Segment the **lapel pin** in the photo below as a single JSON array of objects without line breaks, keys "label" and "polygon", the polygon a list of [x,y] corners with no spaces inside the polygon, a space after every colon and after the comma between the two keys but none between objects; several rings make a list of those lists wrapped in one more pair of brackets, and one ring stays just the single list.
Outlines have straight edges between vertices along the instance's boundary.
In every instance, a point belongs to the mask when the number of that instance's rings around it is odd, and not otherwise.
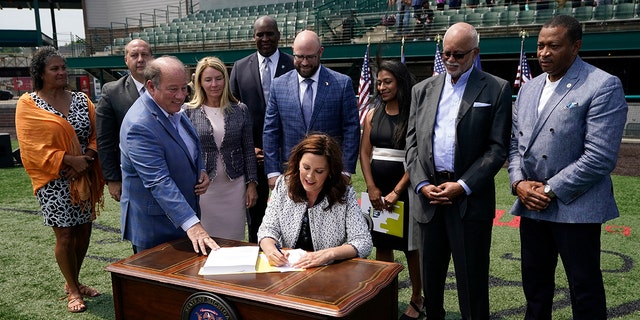
[{"label": "lapel pin", "polygon": [[567,88],[571,88],[572,84],[570,83],[569,82],[566,86]]},{"label": "lapel pin", "polygon": [[328,86],[330,84],[327,82],[325,82],[325,86]]}]

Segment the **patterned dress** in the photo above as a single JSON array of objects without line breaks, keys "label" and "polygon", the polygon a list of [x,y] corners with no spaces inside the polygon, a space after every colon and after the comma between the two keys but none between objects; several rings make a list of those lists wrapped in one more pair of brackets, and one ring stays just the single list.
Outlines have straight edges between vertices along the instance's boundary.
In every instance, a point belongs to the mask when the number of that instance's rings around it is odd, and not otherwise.
[{"label": "patterned dress", "polygon": [[[60,178],[52,180],[36,191],[36,196],[40,204],[44,219],[44,225],[58,227],[70,227],[91,222],[91,206],[88,200],[85,205],[73,205],[71,201],[70,182],[62,173]],[[68,118],[66,117],[34,93],[29,94],[38,107],[66,119],[74,129],[84,153],[89,142],[88,140],[92,131],[91,122],[89,116],[88,105],[85,94],[73,92]]]},{"label": "patterned dress", "polygon": [[[417,250],[418,236],[417,222],[410,217],[408,194],[406,189],[400,194],[399,201],[404,201],[403,238],[385,234],[371,230],[374,247],[383,248],[397,250]],[[389,115],[385,112],[385,108],[381,104],[374,112],[370,136],[371,146],[381,148],[396,149],[393,145],[393,135],[398,119],[398,115]],[[404,175],[405,170],[403,162],[372,159],[371,164],[371,171],[375,185],[379,188],[383,196],[389,194]]]}]

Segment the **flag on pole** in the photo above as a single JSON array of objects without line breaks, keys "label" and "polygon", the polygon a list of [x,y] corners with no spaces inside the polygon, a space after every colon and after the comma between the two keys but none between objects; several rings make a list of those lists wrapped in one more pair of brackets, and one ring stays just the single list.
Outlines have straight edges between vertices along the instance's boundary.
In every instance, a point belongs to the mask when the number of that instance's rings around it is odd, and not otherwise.
[{"label": "flag on pole", "polygon": [[359,82],[358,99],[359,118],[361,127],[364,123],[364,121],[368,108],[369,110],[369,103],[371,88],[371,72],[369,62],[369,49],[370,45],[368,43],[366,50],[362,67],[361,74]]},{"label": "flag on pole", "polygon": [[478,54],[475,59],[474,61],[474,65],[476,69],[481,70],[482,70],[481,62],[480,58],[480,54]]},{"label": "flag on pole", "polygon": [[446,72],[446,69],[442,60],[442,56],[439,50],[439,46],[436,42],[436,51],[434,59],[434,64],[432,77],[433,76]]},{"label": "flag on pole", "polygon": [[402,37],[401,48],[401,63],[404,64],[405,64],[405,56],[404,47],[405,39],[406,38]]},{"label": "flag on pole", "polygon": [[524,50],[524,37],[523,35],[521,45],[521,50],[519,64],[517,70],[516,78],[514,82],[514,87],[517,88],[522,86],[528,81],[532,79],[530,69],[526,57]]}]

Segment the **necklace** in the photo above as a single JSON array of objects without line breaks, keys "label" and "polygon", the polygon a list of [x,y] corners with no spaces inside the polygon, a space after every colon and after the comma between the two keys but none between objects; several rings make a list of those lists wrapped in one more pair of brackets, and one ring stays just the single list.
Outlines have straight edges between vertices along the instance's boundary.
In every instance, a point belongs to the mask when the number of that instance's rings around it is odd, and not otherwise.
[{"label": "necklace", "polygon": [[205,107],[205,113],[209,114],[211,116],[215,116],[217,117],[220,113],[221,108],[219,107],[210,107],[206,105],[202,105]]}]

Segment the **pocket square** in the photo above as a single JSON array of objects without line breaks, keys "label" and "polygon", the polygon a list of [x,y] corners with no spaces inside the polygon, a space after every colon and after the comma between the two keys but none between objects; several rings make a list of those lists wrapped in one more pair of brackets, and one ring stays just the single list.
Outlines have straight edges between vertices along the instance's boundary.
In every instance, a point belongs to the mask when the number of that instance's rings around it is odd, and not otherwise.
[{"label": "pocket square", "polygon": [[577,102],[573,102],[568,104],[567,103],[566,108],[571,109],[577,107],[578,107],[578,103]]},{"label": "pocket square", "polygon": [[474,102],[473,105],[474,109],[476,107],[488,107],[492,105],[488,103],[478,102]]}]

